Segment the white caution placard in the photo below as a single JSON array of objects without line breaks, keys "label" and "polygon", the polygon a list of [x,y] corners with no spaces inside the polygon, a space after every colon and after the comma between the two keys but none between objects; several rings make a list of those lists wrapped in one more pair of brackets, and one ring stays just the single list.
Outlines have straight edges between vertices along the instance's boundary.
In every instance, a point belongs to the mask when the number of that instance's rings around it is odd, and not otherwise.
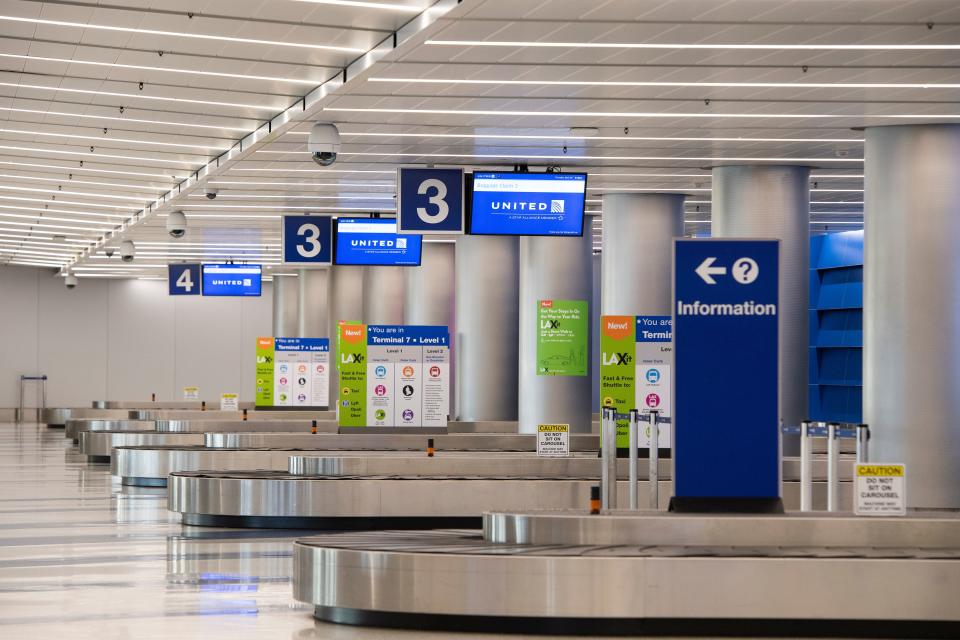
[{"label": "white caution placard", "polygon": [[543,457],[569,457],[570,453],[569,438],[569,424],[539,424],[537,436],[537,455]]},{"label": "white caution placard", "polygon": [[193,386],[187,386],[183,388],[183,400],[200,400],[200,394],[199,387]]},{"label": "white caution placard", "polygon": [[855,464],[855,482],[854,513],[859,516],[902,516],[906,514],[906,479],[905,464],[885,464]]},{"label": "white caution placard", "polygon": [[235,393],[222,393],[220,400],[220,411],[239,411],[239,395]]}]

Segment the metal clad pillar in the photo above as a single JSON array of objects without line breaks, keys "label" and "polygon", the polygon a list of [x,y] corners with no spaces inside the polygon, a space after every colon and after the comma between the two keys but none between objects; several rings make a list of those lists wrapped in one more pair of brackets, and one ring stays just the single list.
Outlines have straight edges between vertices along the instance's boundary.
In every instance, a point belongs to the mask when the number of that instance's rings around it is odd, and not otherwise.
[{"label": "metal clad pillar", "polygon": [[602,232],[601,300],[602,315],[670,315],[672,288],[672,239],[683,235],[683,208],[685,196],[680,194],[662,194],[612,193],[603,195]]},{"label": "metal clad pillar", "polygon": [[[569,423],[571,432],[589,433],[591,429],[592,405],[592,371],[588,365],[586,376],[553,376],[537,375],[538,302],[545,299],[586,301],[588,310],[593,288],[592,259],[592,235],[588,228],[581,237],[571,238],[543,237],[522,237],[520,241],[519,386],[519,433],[536,433],[538,423]],[[592,361],[592,341],[589,336],[590,318],[587,318],[588,363]]]},{"label": "metal clad pillar", "polygon": [[907,464],[907,505],[912,508],[960,508],[960,321],[960,250],[956,247],[960,231],[960,124],[943,125],[901,125],[866,129],[863,339],[864,343],[863,380],[864,420],[871,430],[870,457],[871,461]]},{"label": "metal clad pillar", "polygon": [[273,318],[273,336],[286,337],[298,337],[298,314],[299,310],[298,291],[298,276],[284,276],[273,274],[273,298],[272,302]]},{"label": "metal clad pillar", "polygon": [[455,261],[455,289],[457,330],[455,344],[457,358],[456,377],[458,390],[456,408],[457,419],[467,421],[494,420],[516,420],[518,415],[518,346],[519,242],[516,237],[460,236],[456,240]]},{"label": "metal clad pillar", "polygon": [[[362,321],[362,303],[363,275],[364,267],[356,266],[334,266],[329,269],[327,288],[327,304],[329,328],[328,333],[331,343],[331,360],[335,363],[339,357],[336,351],[339,321]],[[329,398],[332,404],[338,397],[339,393],[339,383],[336,366],[331,370]]]},{"label": "metal clad pillar", "polygon": [[[809,166],[750,165],[714,167],[713,172],[712,201],[712,236],[718,238],[768,238],[780,240],[780,415],[784,425],[796,426],[807,417],[808,382],[809,253],[810,238],[809,215]],[[784,454],[795,455],[799,454],[799,438],[784,438]]]},{"label": "metal clad pillar", "polygon": [[363,321],[367,324],[401,325],[404,321],[405,278],[404,271],[410,267],[385,266],[366,266],[363,272]]},{"label": "metal clad pillar", "polygon": [[328,305],[328,285],[329,269],[300,269],[298,279],[299,283],[298,326],[297,336],[317,338],[328,337],[329,326]]}]

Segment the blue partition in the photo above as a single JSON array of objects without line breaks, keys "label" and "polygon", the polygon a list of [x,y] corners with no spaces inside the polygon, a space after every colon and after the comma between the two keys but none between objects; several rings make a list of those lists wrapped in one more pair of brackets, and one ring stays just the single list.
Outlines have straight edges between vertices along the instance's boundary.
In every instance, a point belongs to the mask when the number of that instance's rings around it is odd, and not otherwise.
[{"label": "blue partition", "polygon": [[862,422],[862,370],[863,230],[817,235],[811,238],[810,306],[809,415],[814,420],[853,422]]}]

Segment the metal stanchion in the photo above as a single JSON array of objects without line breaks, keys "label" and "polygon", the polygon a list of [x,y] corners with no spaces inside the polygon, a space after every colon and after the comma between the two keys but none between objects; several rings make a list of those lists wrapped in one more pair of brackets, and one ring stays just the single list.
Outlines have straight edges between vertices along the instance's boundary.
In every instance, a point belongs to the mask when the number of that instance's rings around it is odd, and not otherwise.
[{"label": "metal stanchion", "polygon": [[601,488],[601,507],[607,510],[616,508],[616,451],[617,447],[616,438],[616,413],[614,409],[605,408],[602,424],[602,438],[601,449],[602,465]]},{"label": "metal stanchion", "polygon": [[650,428],[648,467],[649,498],[650,502],[649,507],[654,510],[659,510],[659,426],[658,422],[659,410],[651,410],[649,414]]},{"label": "metal stanchion", "polygon": [[638,411],[632,408],[629,413],[629,506],[630,510],[638,510],[639,506],[638,489]]},{"label": "metal stanchion", "polygon": [[827,462],[827,512],[835,512],[838,508],[838,471],[837,466],[839,450],[839,441],[837,437],[837,433],[838,423],[827,423],[827,432],[828,444],[827,453],[828,457]]},{"label": "metal stanchion", "polygon": [[856,446],[856,462],[859,464],[865,464],[869,462],[868,442],[870,437],[868,424],[856,424],[857,431]]},{"label": "metal stanchion", "polygon": [[46,407],[46,386],[47,376],[43,375],[31,376],[21,375],[19,379],[19,406],[16,420],[19,424],[24,422],[24,418],[25,404],[24,400],[25,383],[30,381],[39,382],[41,386],[41,401],[37,411],[36,419],[39,421],[41,413]]},{"label": "metal stanchion", "polygon": [[801,421],[800,446],[800,511],[812,511],[812,444],[809,431],[811,425],[810,421]]}]

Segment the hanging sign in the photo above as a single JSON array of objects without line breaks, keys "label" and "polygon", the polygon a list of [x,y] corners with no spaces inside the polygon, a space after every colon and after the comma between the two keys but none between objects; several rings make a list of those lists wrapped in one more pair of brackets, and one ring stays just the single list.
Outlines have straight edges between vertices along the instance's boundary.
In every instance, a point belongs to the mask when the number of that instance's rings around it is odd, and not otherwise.
[{"label": "hanging sign", "polygon": [[433,326],[366,325],[341,324],[340,329],[340,358],[339,362],[340,392],[338,417],[340,426],[446,426],[449,412],[449,334],[446,327]]},{"label": "hanging sign", "polygon": [[464,227],[464,194],[462,169],[409,168],[401,167],[398,171],[397,182],[398,234],[462,234]]},{"label": "hanging sign", "polygon": [[288,215],[283,217],[281,229],[282,261],[285,265],[305,266],[316,265],[329,265],[332,261],[332,220],[330,216],[303,215]]},{"label": "hanging sign", "polygon": [[256,406],[326,408],[329,403],[329,340],[325,338],[306,338],[260,337],[257,341],[256,368]]},{"label": "hanging sign", "polygon": [[539,300],[537,304],[537,334],[536,367],[537,375],[546,376],[587,376],[588,356],[587,350],[589,332],[588,315],[588,302],[583,300]]},{"label": "hanging sign", "polygon": [[168,264],[168,289],[169,295],[201,295],[201,270],[199,262],[195,264],[179,263]]}]

